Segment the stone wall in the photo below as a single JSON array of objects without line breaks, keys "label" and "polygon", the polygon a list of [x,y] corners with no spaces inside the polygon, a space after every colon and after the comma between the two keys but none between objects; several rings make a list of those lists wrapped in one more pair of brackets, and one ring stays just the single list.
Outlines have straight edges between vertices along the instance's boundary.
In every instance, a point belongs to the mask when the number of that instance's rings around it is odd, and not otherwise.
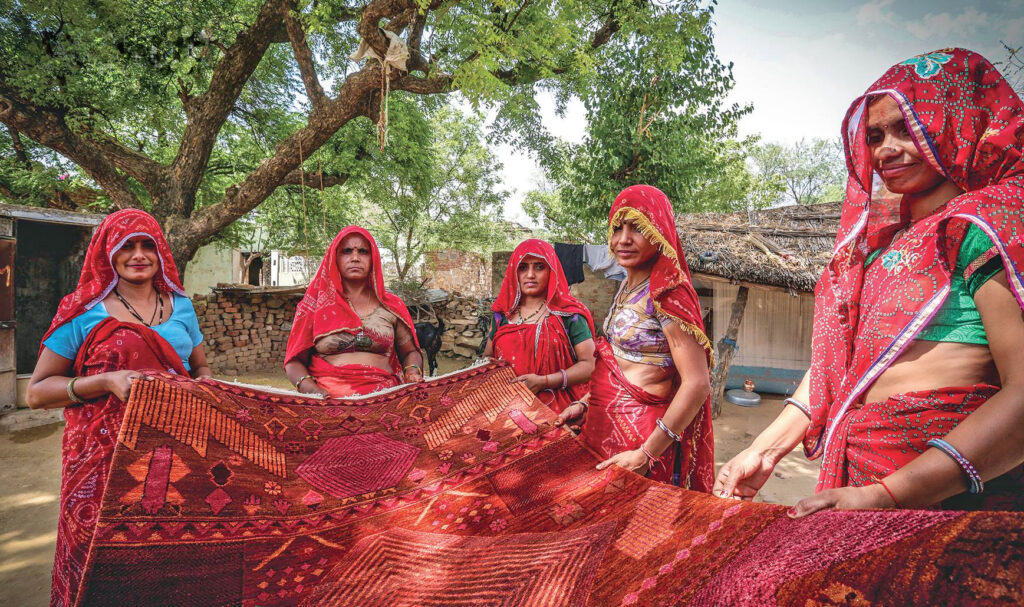
[{"label": "stone wall", "polygon": [[425,256],[422,278],[426,288],[439,289],[465,296],[487,297],[491,290],[491,272],[485,259],[474,253],[456,250],[430,251]]},{"label": "stone wall", "polygon": [[212,371],[217,376],[231,376],[283,366],[286,342],[291,328],[296,306],[303,294],[302,289],[214,289],[210,294],[194,296],[193,302],[204,338],[204,349]]},{"label": "stone wall", "polygon": [[[435,306],[435,311],[445,322],[447,329],[443,335],[442,340],[441,354],[450,357],[476,359],[478,347],[485,334],[478,327],[478,319],[480,315],[480,305],[477,298],[451,297],[448,301]],[[488,312],[491,304],[487,303]]]}]

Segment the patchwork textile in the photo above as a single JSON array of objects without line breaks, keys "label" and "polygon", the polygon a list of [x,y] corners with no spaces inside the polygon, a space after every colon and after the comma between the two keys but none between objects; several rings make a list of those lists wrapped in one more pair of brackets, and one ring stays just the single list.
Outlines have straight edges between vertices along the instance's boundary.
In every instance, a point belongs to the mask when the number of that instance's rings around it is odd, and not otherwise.
[{"label": "patchwork textile", "polygon": [[555,416],[520,384],[510,384],[514,371],[502,362],[369,397],[324,402],[207,380],[190,380],[169,375],[135,385],[124,416],[80,595],[80,605],[427,605],[927,605],[1004,605],[1024,602],[1024,517],[1018,514],[909,511],[824,512],[799,521],[789,520],[782,506],[735,502],[654,482],[620,469],[595,470],[598,460],[571,435],[551,424]]}]

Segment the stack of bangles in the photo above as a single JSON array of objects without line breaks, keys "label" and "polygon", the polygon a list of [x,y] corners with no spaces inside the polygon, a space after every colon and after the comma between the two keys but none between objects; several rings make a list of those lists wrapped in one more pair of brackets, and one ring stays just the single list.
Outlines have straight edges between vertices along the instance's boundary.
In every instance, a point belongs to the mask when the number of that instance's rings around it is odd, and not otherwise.
[{"label": "stack of bangles", "polygon": [[[559,369],[562,379],[562,383],[558,389],[565,390],[568,386],[568,379],[567,372],[563,369]],[[545,386],[550,390],[550,383],[548,380],[549,376],[545,375],[544,377],[545,381]]]},{"label": "stack of bangles", "polygon": [[77,404],[85,402],[74,390],[74,383],[77,381],[78,377],[71,378],[66,387],[67,395],[71,402]]},{"label": "stack of bangles", "polygon": [[681,442],[681,436],[677,433],[668,428],[661,418],[658,418],[656,421],[657,426],[673,440],[677,442]]},{"label": "stack of bangles", "polygon": [[972,494],[979,494],[984,490],[984,486],[980,474],[970,461],[959,452],[953,445],[942,439],[935,438],[928,441],[927,445],[938,449],[954,460],[959,466],[968,478],[968,492]]},{"label": "stack of bangles", "polygon": [[408,374],[409,370],[412,369],[416,369],[417,374],[421,375],[422,377],[422,370],[418,365],[412,364],[404,367],[403,368],[403,374]]}]

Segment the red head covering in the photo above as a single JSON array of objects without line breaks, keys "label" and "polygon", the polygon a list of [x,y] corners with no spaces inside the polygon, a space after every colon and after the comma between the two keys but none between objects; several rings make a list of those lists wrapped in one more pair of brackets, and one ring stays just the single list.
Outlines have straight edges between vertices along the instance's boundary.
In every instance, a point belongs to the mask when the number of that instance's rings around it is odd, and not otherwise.
[{"label": "red head covering", "polygon": [[[404,302],[398,297],[385,290],[380,252],[374,239],[365,228],[352,225],[341,230],[329,246],[316,274],[311,281],[302,300],[298,304],[286,348],[286,363],[313,347],[316,340],[323,336],[341,331],[356,332],[362,325],[362,321],[345,299],[341,277],[336,261],[341,242],[351,234],[362,235],[369,243],[372,256],[372,266],[370,275],[371,285],[380,303],[399,318],[409,329],[415,345],[419,347],[412,319]],[[393,356],[392,366],[401,369],[397,356]]]},{"label": "red head covering", "polygon": [[585,318],[592,334],[595,334],[594,324],[591,313],[578,299],[571,295],[565,274],[552,246],[543,240],[535,239],[528,239],[516,247],[509,260],[499,293],[492,306],[492,311],[502,313],[507,319],[519,305],[521,296],[517,271],[520,263],[527,256],[533,256],[544,260],[551,270],[547,288],[546,305],[553,313],[563,316],[579,314]]},{"label": "red head covering", "polygon": [[713,365],[713,353],[711,343],[705,333],[699,299],[694,289],[688,267],[679,240],[671,204],[666,195],[654,186],[637,185],[626,188],[616,198],[609,213],[609,244],[615,228],[625,221],[632,221],[634,225],[647,239],[658,247],[660,254],[654,265],[650,278],[650,291],[652,300],[657,309],[675,320],[685,332],[691,334],[706,351],[709,361],[709,366]]},{"label": "red head covering", "polygon": [[[849,176],[844,207],[834,255],[817,286],[811,373],[811,424],[804,446],[814,456],[827,441],[848,408],[899,355],[942,306],[950,290],[950,269],[954,267],[962,238],[971,222],[983,230],[992,240],[1003,260],[1011,288],[1024,308],[1024,284],[1019,274],[1024,258],[1024,225],[1021,214],[1024,197],[1024,105],[998,71],[981,55],[962,49],[947,49],[921,55],[895,65],[852,104],[844,120],[843,133]],[[878,95],[889,95],[899,106],[919,153],[931,166],[965,191],[931,214],[911,224],[908,209],[900,196],[887,192],[874,172],[865,136],[868,102]],[[887,251],[885,271],[865,282],[865,258],[871,251],[887,247],[901,228],[907,233]]]},{"label": "red head covering", "polygon": [[84,258],[82,272],[76,289],[62,299],[49,328],[42,338],[43,342],[59,327],[99,303],[117,284],[119,277],[113,266],[112,257],[130,238],[142,235],[149,237],[155,244],[160,270],[153,278],[154,287],[161,292],[174,292],[185,295],[169,246],[157,221],[146,212],[138,209],[124,209],[108,215],[99,225],[93,235]]}]

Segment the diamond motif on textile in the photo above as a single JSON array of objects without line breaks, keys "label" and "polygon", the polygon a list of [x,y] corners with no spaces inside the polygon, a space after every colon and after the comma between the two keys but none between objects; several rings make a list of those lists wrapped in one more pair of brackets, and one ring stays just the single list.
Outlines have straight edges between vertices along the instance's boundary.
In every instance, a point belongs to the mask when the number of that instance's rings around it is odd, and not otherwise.
[{"label": "diamond motif on textile", "polygon": [[306,440],[318,440],[320,433],[324,426],[318,421],[312,418],[307,418],[298,424],[298,427],[303,431],[306,436]]},{"label": "diamond motif on textile", "polygon": [[364,426],[364,422],[358,418],[352,415],[349,415],[341,421],[340,426],[343,429],[354,433],[359,431]]},{"label": "diamond motif on textile", "polygon": [[372,433],[332,438],[324,443],[317,451],[296,468],[296,474],[316,488],[336,498],[346,498],[394,487],[403,479],[413,464],[420,449],[414,446],[396,441],[380,433]]},{"label": "diamond motif on textile", "polygon": [[222,487],[228,484],[233,474],[226,464],[222,460],[215,465],[209,471],[211,478],[215,484]]},{"label": "diamond motif on textile", "polygon": [[213,514],[217,514],[232,501],[231,497],[222,488],[218,487],[208,494],[205,500],[212,510]]},{"label": "diamond motif on textile", "polygon": [[283,436],[288,427],[278,419],[275,417],[267,421],[264,425],[270,436],[279,440],[283,440]]}]

